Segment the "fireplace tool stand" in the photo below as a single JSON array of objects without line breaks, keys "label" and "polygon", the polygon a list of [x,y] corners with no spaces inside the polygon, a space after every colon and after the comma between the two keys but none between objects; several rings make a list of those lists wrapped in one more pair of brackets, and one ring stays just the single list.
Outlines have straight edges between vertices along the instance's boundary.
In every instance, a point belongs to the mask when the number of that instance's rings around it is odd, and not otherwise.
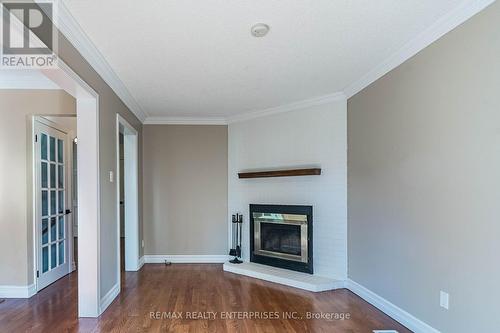
[{"label": "fireplace tool stand", "polygon": [[234,257],[234,259],[230,260],[229,263],[239,264],[244,262],[240,260],[241,256],[241,251],[242,231],[243,215],[239,214],[232,214],[232,247],[230,250],[229,255]]}]

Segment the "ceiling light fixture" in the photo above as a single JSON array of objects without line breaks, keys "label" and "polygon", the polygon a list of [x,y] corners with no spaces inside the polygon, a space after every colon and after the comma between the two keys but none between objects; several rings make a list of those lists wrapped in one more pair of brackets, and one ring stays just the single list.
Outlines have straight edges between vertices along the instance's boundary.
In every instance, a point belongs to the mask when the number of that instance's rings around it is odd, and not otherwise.
[{"label": "ceiling light fixture", "polygon": [[253,25],[251,29],[251,34],[255,37],[263,37],[268,33],[270,29],[268,25],[263,23],[258,23],[254,25]]}]

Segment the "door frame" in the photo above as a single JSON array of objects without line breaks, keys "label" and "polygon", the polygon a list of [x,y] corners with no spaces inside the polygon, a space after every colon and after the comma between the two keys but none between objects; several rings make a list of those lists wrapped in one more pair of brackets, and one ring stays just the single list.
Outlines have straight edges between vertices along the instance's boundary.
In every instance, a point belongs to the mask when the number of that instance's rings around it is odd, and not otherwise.
[{"label": "door frame", "polygon": [[[78,170],[77,180],[79,185],[77,190],[79,203],[78,220],[87,222],[78,226],[78,233],[79,237],[78,246],[78,317],[97,317],[106,309],[105,302],[101,299],[100,284],[100,198],[99,143],[99,95],[77,74],[59,58],[57,69],[38,69],[40,73],[55,83],[63,90],[75,98],[76,102],[77,134],[79,138],[77,164],[87,166]],[[36,214],[32,213],[33,225],[33,281],[37,281],[36,274],[37,259],[36,228]],[[33,167],[33,188],[35,188],[35,171]],[[30,142],[35,143],[33,135]],[[35,135],[33,127],[31,134]],[[35,198],[33,198],[33,206],[35,203]],[[72,250],[69,255],[73,255]],[[38,293],[35,289],[34,294]]]},{"label": "door frame", "polygon": [[120,221],[121,217],[120,206],[120,145],[119,141],[120,133],[123,133],[124,143],[124,195],[125,207],[124,211],[125,217],[124,225],[125,237],[125,271],[137,271],[141,268],[139,244],[139,185],[138,181],[139,177],[138,131],[125,120],[121,115],[117,114],[116,119],[116,159],[117,163],[116,168],[116,184],[117,200],[116,204],[117,214],[117,242],[118,246],[117,251],[117,279],[121,285],[120,273],[121,271]]},{"label": "door frame", "polygon": [[[70,131],[62,126],[44,117],[76,117],[76,115],[68,114],[51,114],[43,115],[32,115],[32,138],[34,138],[37,132],[36,127],[37,122],[61,132],[66,135],[65,145],[66,163],[65,161],[66,168],[65,173],[66,195],[65,202],[72,205],[73,199],[73,179],[71,173],[73,162],[71,156],[72,156],[73,148],[71,144],[72,138]],[[37,158],[37,142],[33,139],[32,142],[32,156],[33,186],[32,188],[33,192],[32,196],[33,202],[33,238],[34,244],[33,248],[34,254],[34,277],[36,292],[40,291],[37,272],[40,271],[39,262],[39,236],[38,231],[40,212],[38,202],[39,198],[38,187],[40,180],[38,174],[40,171]],[[75,270],[75,265],[73,253],[74,246],[74,242],[72,234],[72,229],[73,217],[71,213],[66,216],[66,222],[68,226],[66,236],[68,240],[68,264],[69,266],[67,275]]]}]

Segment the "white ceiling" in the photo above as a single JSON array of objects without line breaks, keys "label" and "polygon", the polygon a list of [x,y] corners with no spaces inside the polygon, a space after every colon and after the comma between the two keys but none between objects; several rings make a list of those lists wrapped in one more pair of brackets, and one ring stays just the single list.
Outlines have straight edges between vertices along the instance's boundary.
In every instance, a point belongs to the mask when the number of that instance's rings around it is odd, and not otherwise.
[{"label": "white ceiling", "polygon": [[[63,0],[67,8],[148,116],[153,117],[230,117],[342,91],[385,60],[404,45],[464,2],[463,0],[308,0],[279,1],[267,0],[169,0],[134,1],[130,0]],[[271,26],[269,34],[263,38],[251,37],[250,27],[259,21]]]},{"label": "white ceiling", "polygon": [[61,88],[37,70],[20,70],[4,69],[0,69],[0,89],[59,89]]},{"label": "white ceiling", "polygon": [[69,132],[74,136],[77,134],[77,119],[76,114],[73,116],[67,116],[69,115],[61,116],[46,116],[42,117],[52,122],[57,124],[64,129]]}]

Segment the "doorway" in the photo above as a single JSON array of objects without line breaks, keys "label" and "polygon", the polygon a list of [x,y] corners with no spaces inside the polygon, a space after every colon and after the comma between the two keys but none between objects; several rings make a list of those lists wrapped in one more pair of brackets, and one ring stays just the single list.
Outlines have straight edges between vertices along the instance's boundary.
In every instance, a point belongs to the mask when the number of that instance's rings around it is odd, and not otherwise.
[{"label": "doorway", "polygon": [[[10,120],[2,125],[2,133],[10,133],[9,137],[5,136],[2,147],[9,147],[13,154],[9,159],[16,162],[6,166],[10,173],[9,182],[2,182],[2,187],[12,186],[13,191],[3,191],[4,202],[12,202],[9,208],[14,212],[23,212],[25,220],[10,219],[13,243],[22,238],[27,241],[27,252],[14,251],[8,258],[19,258],[10,267],[17,268],[27,267],[26,285],[13,290],[8,297],[15,298],[29,298],[47,285],[71,271],[71,239],[68,239],[70,222],[75,213],[66,214],[66,209],[72,209],[68,206],[69,182],[66,167],[69,159],[67,132],[48,118],[63,114],[76,116],[76,125],[80,140],[78,156],[86,166],[78,172],[79,184],[78,189],[80,221],[86,222],[78,228],[81,251],[78,266],[78,309],[80,317],[96,317],[106,308],[100,305],[99,238],[100,205],[99,194],[99,148],[98,95],[61,60],[57,69],[23,71],[23,75],[19,75],[20,70],[12,70],[11,77],[17,79],[15,88],[2,96],[2,111],[13,113],[3,117]],[[32,117],[38,114],[45,118],[41,125]],[[19,227],[25,223],[27,235],[23,235]],[[25,196],[19,196],[17,190],[23,189]],[[34,171],[35,160],[40,172]],[[4,195],[11,192],[12,200]],[[42,139],[44,144],[42,159]],[[42,176],[45,183],[42,189]],[[35,135],[35,124],[38,128]]]},{"label": "doorway", "polygon": [[[113,288],[103,296],[101,290],[104,284],[101,280],[101,260],[104,256],[101,252],[101,182],[106,179],[100,177],[104,171],[100,162],[100,139],[99,94],[83,79],[70,68],[62,59],[58,59],[57,67],[46,69],[33,69],[33,72],[41,75],[76,99],[77,126],[78,130],[78,163],[81,167],[78,172],[78,219],[79,223],[78,228],[78,295],[78,317],[97,317],[104,312],[118,294],[120,289]],[[22,22],[15,18],[11,22],[10,39],[24,40],[26,29]],[[31,257],[28,275],[36,281],[36,257]],[[22,294],[29,297],[37,292],[29,284],[23,289]],[[44,47],[47,46],[34,34],[30,35],[31,42]],[[37,232],[34,227],[34,215],[29,217],[33,222],[32,235],[35,236]],[[29,255],[33,255],[37,246],[32,238],[33,249]],[[35,186],[32,181],[28,186]],[[0,41],[0,48],[4,43]],[[119,287],[119,279],[116,286]]]},{"label": "doorway", "polygon": [[123,262],[123,271],[138,271],[141,267],[139,248],[139,221],[138,198],[138,132],[121,116],[117,114],[117,131],[116,135],[117,149],[117,182],[117,235],[119,247],[117,253],[118,259],[117,272],[118,280],[120,280]]},{"label": "doorway", "polygon": [[85,165],[85,168],[78,168],[78,221],[86,221],[78,224],[78,317],[98,317],[106,308],[109,304],[102,302],[100,288],[100,195],[99,162],[99,95],[69,67],[59,58],[57,69],[38,71],[76,99],[76,105],[78,140],[78,152],[77,157],[78,165]]}]

